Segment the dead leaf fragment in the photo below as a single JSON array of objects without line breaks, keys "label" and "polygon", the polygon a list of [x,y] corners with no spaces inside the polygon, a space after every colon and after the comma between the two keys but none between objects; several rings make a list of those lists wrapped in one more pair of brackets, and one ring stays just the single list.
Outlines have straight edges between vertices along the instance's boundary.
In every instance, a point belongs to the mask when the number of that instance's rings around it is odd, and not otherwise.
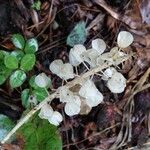
[{"label": "dead leaf fragment", "polygon": [[140,7],[140,10],[142,18],[142,22],[145,23],[150,24],[150,1],[148,0],[142,0]]}]

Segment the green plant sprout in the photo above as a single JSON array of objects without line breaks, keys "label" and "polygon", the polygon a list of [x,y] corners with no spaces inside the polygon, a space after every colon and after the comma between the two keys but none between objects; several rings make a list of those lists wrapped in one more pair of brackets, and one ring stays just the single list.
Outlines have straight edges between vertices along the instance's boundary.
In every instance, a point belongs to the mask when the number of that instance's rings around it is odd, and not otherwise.
[{"label": "green plant sprout", "polygon": [[41,8],[41,1],[40,0],[36,0],[32,5],[31,7],[34,9],[39,11]]},{"label": "green plant sprout", "polygon": [[0,52],[0,85],[2,85],[8,78],[11,88],[15,88],[19,87],[24,83],[27,78],[27,72],[33,69],[34,65],[35,65],[36,59],[35,52],[36,52],[38,48],[38,44],[35,38],[26,41],[22,35],[18,34],[14,34],[12,37],[12,41],[15,47],[15,50],[11,52],[9,52],[2,50]]}]

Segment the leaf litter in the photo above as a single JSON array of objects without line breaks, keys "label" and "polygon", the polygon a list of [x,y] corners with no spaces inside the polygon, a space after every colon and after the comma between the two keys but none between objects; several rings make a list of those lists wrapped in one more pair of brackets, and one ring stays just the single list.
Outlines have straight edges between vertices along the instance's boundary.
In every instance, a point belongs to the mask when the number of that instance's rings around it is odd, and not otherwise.
[{"label": "leaf litter", "polygon": [[[37,59],[39,64],[32,73],[35,74],[43,72],[47,75],[47,71],[52,77],[52,84],[55,89],[62,85],[60,78],[62,78],[66,80],[74,77],[73,68],[66,65],[69,61],[74,66],[78,66],[78,73],[82,72],[85,68],[82,58],[78,56],[79,51],[73,47],[76,44],[84,44],[90,51],[85,55],[89,58],[96,58],[96,55],[91,52],[91,48],[97,50],[101,38],[107,44],[102,46],[100,50],[108,52],[108,47],[113,48],[118,43],[119,48],[123,48],[123,52],[128,53],[133,52],[133,57],[126,62],[118,66],[116,57],[112,60],[115,62],[116,68],[124,77],[115,75],[116,81],[120,77],[122,80],[122,85],[125,90],[123,93],[118,92],[114,94],[109,91],[115,89],[107,82],[113,77],[113,73],[106,72],[109,78],[106,80],[101,80],[99,76],[94,76],[93,80],[99,84],[91,87],[96,88],[103,93],[104,97],[102,103],[95,107],[93,102],[92,108],[87,108],[83,114],[88,110],[88,115],[79,115],[72,116],[69,111],[68,115],[73,117],[68,117],[67,115],[63,115],[64,120],[59,127],[59,131],[63,142],[62,149],[86,149],[90,148],[105,149],[134,149],[145,146],[150,147],[149,140],[150,130],[149,115],[150,117],[149,80],[149,68],[150,64],[149,51],[149,7],[147,0],[141,1],[137,0],[133,1],[128,1],[127,3],[117,0],[112,2],[100,0],[92,0],[88,2],[86,0],[81,2],[75,1],[64,1],[58,0],[49,2],[45,0],[41,2],[41,11],[28,9],[30,4],[29,0],[26,2],[22,0],[20,0],[10,3],[15,6],[5,13],[6,16],[11,12],[11,18],[6,17],[7,19],[5,20],[11,19],[15,25],[16,30],[21,31],[26,38],[36,37],[40,45]],[[19,106],[23,112],[23,108],[19,101],[15,102],[19,97],[19,92],[13,91],[7,86],[5,87],[1,87],[1,95],[6,103],[0,103],[3,108],[0,112],[17,119],[17,115],[11,116],[11,108],[6,106],[5,104]],[[52,72],[57,74],[62,69],[64,70],[59,75],[60,79],[49,71],[49,64],[57,59],[62,59],[63,69],[58,65],[58,68],[54,67]],[[84,96],[82,91],[80,96],[84,98],[81,102],[76,103],[72,102],[74,104],[75,112],[71,112],[74,114],[78,114],[80,103],[83,103],[83,100],[88,99],[88,96],[93,89],[83,89],[88,93]],[[122,43],[122,38],[117,38],[119,31],[129,31],[135,39],[133,43],[132,36],[131,36],[124,40],[127,42],[124,46]],[[9,34],[6,34],[1,40],[0,45],[2,48],[9,47],[11,52]],[[52,106],[55,110],[63,112],[63,105],[56,99],[52,104]],[[5,144],[1,146],[7,148],[15,146],[21,148],[18,137],[18,143],[10,145]],[[91,67],[97,65],[95,61],[88,61],[86,56],[86,61]],[[113,54],[110,57],[103,55],[102,59],[105,61],[111,61]],[[73,48],[72,53],[69,54],[70,47],[66,45],[66,39],[68,38],[68,44]],[[57,21],[58,27],[54,29],[52,24]],[[81,23],[81,27],[77,32],[77,38],[75,39],[76,34],[74,34]],[[45,76],[39,76],[43,81],[47,80]],[[60,115],[56,121],[56,123],[61,120]],[[71,109],[69,103],[67,106],[67,110]],[[16,114],[15,112],[19,110],[14,109],[12,114]],[[125,78],[127,82],[125,87],[124,82]],[[14,29],[9,31],[11,35]],[[47,86],[42,84],[37,82],[41,86]],[[85,31],[86,27],[88,30],[87,34]],[[2,36],[4,32],[0,30]],[[98,63],[102,63],[101,58]],[[98,91],[94,89],[92,93]],[[97,93],[98,97],[100,97],[100,93]],[[8,101],[10,97],[13,101]],[[92,47],[89,45],[93,42]],[[103,86],[105,83],[108,87]],[[69,70],[69,74],[65,73]],[[93,41],[97,38],[97,41]],[[127,49],[127,45],[130,45]],[[17,14],[15,19],[15,14]]]}]

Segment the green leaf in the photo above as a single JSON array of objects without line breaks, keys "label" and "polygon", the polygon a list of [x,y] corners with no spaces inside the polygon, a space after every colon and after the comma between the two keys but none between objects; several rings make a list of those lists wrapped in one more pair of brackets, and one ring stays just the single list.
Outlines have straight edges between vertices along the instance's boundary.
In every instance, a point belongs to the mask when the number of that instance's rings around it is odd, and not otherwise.
[{"label": "green leaf", "polygon": [[50,124],[47,120],[43,119],[43,120],[38,117],[36,113],[26,124],[25,124],[17,131],[17,135],[19,135],[24,138],[22,139],[25,141],[25,145],[24,150],[58,150],[62,150],[62,141],[59,135],[56,127]]},{"label": "green leaf", "polygon": [[9,52],[2,50],[0,50],[0,60],[3,60],[5,56],[9,55]]},{"label": "green leaf", "polygon": [[37,101],[41,102],[42,101],[48,96],[48,91],[44,88],[38,88],[34,90],[33,91],[33,95],[36,97]]},{"label": "green leaf", "polygon": [[3,71],[3,75],[7,78],[12,74],[12,70],[7,68]]},{"label": "green leaf", "polygon": [[14,124],[7,116],[0,114],[0,141],[3,140],[3,139],[10,131],[14,126]]},{"label": "green leaf", "polygon": [[7,78],[3,75],[0,75],[0,85],[1,85],[5,82]]},{"label": "green leaf", "polygon": [[1,64],[0,67],[0,75],[6,76],[5,77],[6,79],[9,75],[10,77],[11,72],[12,74],[12,69],[7,68],[4,64]]},{"label": "green leaf", "polygon": [[41,1],[40,0],[36,0],[32,5],[31,7],[36,10],[40,10],[41,8]]},{"label": "green leaf", "polygon": [[20,70],[18,70],[14,72],[10,77],[10,84],[12,88],[15,88],[21,86],[26,79],[26,75],[24,71]]},{"label": "green leaf", "polygon": [[84,44],[84,43],[86,40],[87,34],[85,26],[85,22],[82,21],[78,23],[71,32],[67,38],[67,45],[71,46],[72,47],[76,44]]},{"label": "green leaf", "polygon": [[10,69],[17,69],[18,67],[18,60],[15,56],[11,55],[7,55],[6,57],[5,55],[4,62],[5,66]]},{"label": "green leaf", "polygon": [[25,53],[30,54],[31,54],[35,53],[38,49],[38,44],[36,39],[32,38],[33,39],[29,39],[26,43],[25,48]]},{"label": "green leaf", "polygon": [[0,60],[3,60],[4,58],[3,50],[2,52],[0,49]]},{"label": "green leaf", "polygon": [[23,36],[19,34],[14,34],[12,37],[12,41],[16,48],[23,49],[25,45],[25,40]]},{"label": "green leaf", "polygon": [[21,61],[21,64],[20,68],[25,71],[29,71],[32,70],[35,64],[36,59],[34,54],[28,54],[24,55],[24,56]]},{"label": "green leaf", "polygon": [[30,78],[29,83],[29,84],[32,88],[36,89],[40,88],[36,85],[35,80],[36,75],[34,75]]},{"label": "green leaf", "polygon": [[30,107],[29,106],[29,103],[28,98],[29,100],[30,90],[28,89],[24,89],[21,94],[22,105],[26,108]]},{"label": "green leaf", "polygon": [[11,55],[14,56],[19,60],[21,60],[24,55],[23,51],[19,50],[13,50],[15,51],[11,52]]}]

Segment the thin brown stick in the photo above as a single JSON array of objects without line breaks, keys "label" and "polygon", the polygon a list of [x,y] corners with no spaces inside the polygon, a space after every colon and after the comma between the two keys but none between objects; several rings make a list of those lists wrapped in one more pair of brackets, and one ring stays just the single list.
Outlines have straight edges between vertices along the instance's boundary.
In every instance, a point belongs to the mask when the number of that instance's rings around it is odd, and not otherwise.
[{"label": "thin brown stick", "polygon": [[96,136],[98,136],[103,133],[109,130],[114,128],[115,127],[120,125],[120,123],[118,123],[114,125],[107,128],[102,131],[92,135],[82,140],[77,142],[64,145],[63,147],[65,147],[69,146],[74,145],[85,142],[87,140]]}]

